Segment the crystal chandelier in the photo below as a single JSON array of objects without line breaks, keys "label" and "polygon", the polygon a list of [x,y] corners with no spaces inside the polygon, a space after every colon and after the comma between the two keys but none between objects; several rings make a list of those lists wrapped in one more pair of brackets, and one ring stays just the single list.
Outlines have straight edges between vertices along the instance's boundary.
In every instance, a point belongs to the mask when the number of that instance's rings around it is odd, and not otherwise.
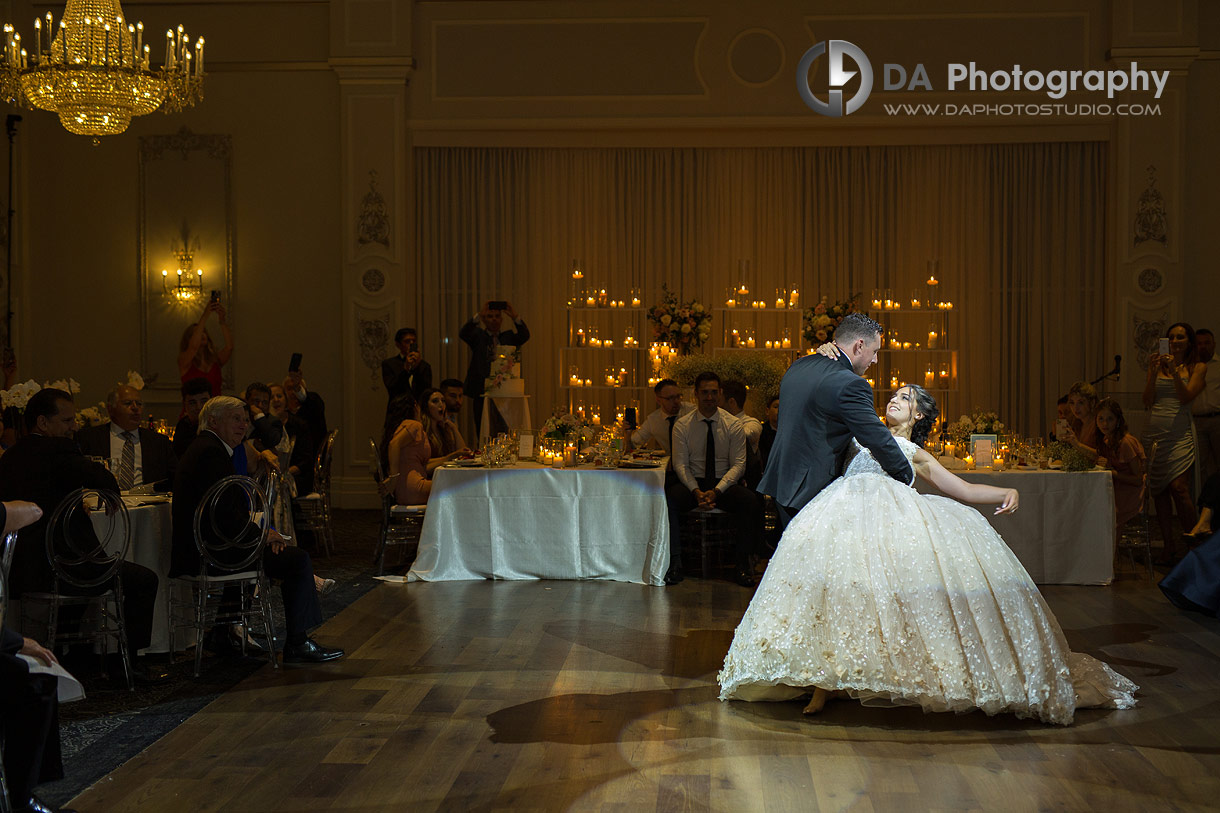
[{"label": "crystal chandelier", "polygon": [[11,103],[56,112],[64,128],[75,134],[93,136],[95,145],[101,136],[125,132],[132,118],[159,109],[169,114],[191,107],[202,99],[204,38],[198,37],[193,47],[182,26],[166,31],[164,66],[155,70],[150,65],[150,45],[144,42],[144,23],[129,24],[125,18],[119,0],[69,0],[57,28],[49,11],[43,19],[34,19],[34,43],[24,42],[11,24],[4,25],[4,47],[0,59],[0,95]]}]

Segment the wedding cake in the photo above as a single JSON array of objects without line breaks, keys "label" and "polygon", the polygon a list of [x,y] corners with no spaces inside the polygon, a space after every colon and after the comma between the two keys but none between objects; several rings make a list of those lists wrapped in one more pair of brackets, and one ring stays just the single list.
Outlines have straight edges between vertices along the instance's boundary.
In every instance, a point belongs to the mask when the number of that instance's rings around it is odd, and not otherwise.
[{"label": "wedding cake", "polygon": [[485,395],[489,397],[519,397],[524,396],[524,379],[519,376],[519,367],[516,354],[502,354],[493,359],[489,374],[485,381]]}]

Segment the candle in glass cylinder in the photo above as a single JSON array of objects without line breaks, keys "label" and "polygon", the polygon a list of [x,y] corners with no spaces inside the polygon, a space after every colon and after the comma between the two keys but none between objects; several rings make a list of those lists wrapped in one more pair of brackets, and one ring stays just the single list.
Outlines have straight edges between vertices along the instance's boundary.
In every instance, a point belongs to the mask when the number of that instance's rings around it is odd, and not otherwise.
[{"label": "candle in glass cylinder", "polygon": [[935,325],[931,325],[928,334],[928,341],[927,345],[929,349],[936,349],[939,337],[937,330]]},{"label": "candle in glass cylinder", "polygon": [[928,364],[925,374],[925,382],[924,384],[925,388],[933,388],[935,381],[935,373],[931,364]]}]

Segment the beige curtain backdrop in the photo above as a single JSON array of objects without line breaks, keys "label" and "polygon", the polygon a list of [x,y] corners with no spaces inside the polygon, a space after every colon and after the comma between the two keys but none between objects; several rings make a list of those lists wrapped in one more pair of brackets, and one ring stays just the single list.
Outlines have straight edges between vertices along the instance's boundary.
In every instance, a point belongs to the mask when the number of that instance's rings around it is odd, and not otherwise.
[{"label": "beige curtain backdrop", "polygon": [[[612,296],[626,298],[631,287],[641,287],[645,306],[657,302],[663,282],[684,298],[697,297],[708,306],[720,304],[727,286],[738,281],[737,259],[752,260],[751,287],[765,298],[792,282],[798,284],[806,307],[825,294],[834,300],[884,287],[906,294],[925,280],[928,259],[940,260],[942,294],[958,305],[948,329],[959,354],[959,392],[948,401],[950,419],[976,406],[997,409],[1005,421],[1025,434],[1045,433],[1055,400],[1077,379],[1096,377],[1106,370],[1114,350],[1103,346],[1107,151],[1103,142],[913,147],[709,149],[543,149],[415,148],[417,312],[427,355],[439,377],[463,378],[470,354],[457,337],[459,327],[489,298],[511,300],[533,334],[523,353],[523,369],[537,422],[566,400],[560,388],[559,346],[566,341],[565,305],[571,259],[582,260],[586,286],[606,287]],[[721,324],[713,323],[713,343],[719,345]]]}]

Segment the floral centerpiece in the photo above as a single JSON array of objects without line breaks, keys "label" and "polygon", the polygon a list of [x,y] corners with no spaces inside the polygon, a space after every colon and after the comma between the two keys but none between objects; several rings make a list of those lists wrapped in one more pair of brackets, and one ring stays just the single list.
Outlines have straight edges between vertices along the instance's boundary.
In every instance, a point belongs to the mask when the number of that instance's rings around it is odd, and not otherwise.
[{"label": "floral centerpiece", "polygon": [[1071,472],[1091,470],[1095,466],[1094,461],[1089,459],[1085,454],[1064,441],[1056,441],[1047,446],[1051,460],[1062,460],[1063,470]]},{"label": "floral centerpiece", "polygon": [[581,447],[592,443],[596,438],[600,430],[589,422],[572,413],[553,414],[544,424],[541,430],[542,437],[549,440],[568,441],[578,441]]},{"label": "floral centerpiece", "polygon": [[6,390],[0,391],[0,405],[5,409],[13,408],[22,414],[31,396],[41,390],[43,386],[31,379],[13,386]]},{"label": "floral centerpiece", "polygon": [[999,419],[997,413],[991,411],[985,412],[977,407],[972,414],[962,416],[956,421],[946,425],[941,436],[943,440],[959,444],[966,444],[972,434],[993,434],[1001,437],[1008,429]]},{"label": "floral centerpiece", "polygon": [[100,402],[96,405],[87,407],[77,410],[76,419],[79,428],[102,425],[106,423],[110,420],[108,411],[104,402]]},{"label": "floral centerpiece", "polygon": [[489,373],[485,380],[484,392],[499,390],[505,381],[519,377],[518,369],[519,359],[517,352],[513,352],[501,354],[492,360]]},{"label": "floral centerpiece", "polygon": [[708,340],[711,327],[711,315],[703,305],[695,299],[681,304],[677,296],[664,285],[662,301],[649,310],[648,318],[653,324],[653,335],[655,340],[668,343],[684,355]]},{"label": "floral centerpiece", "polygon": [[771,397],[778,395],[780,383],[788,367],[788,359],[775,355],[739,350],[707,355],[678,357],[667,363],[663,369],[661,375],[673,379],[683,386],[692,386],[697,375],[705,371],[715,372],[723,381],[739,381],[749,389],[749,401],[753,402],[754,412],[761,415]]},{"label": "floral centerpiece", "polygon": [[848,314],[858,310],[857,301],[860,294],[855,292],[846,300],[830,303],[827,296],[823,296],[817,304],[804,311],[802,322],[802,335],[811,348],[833,340],[834,331]]}]

